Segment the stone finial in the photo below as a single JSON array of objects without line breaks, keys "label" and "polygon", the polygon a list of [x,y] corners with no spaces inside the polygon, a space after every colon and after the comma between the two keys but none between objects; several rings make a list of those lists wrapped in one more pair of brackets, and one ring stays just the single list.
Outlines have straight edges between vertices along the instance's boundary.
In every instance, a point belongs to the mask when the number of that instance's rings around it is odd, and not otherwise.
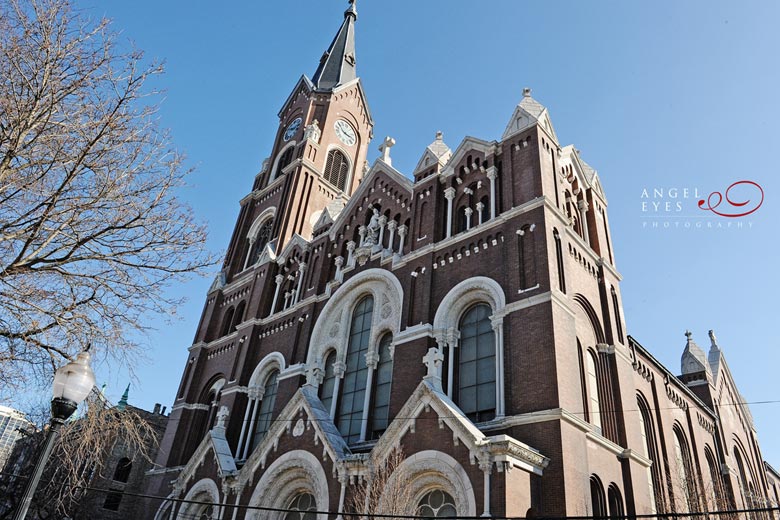
[{"label": "stone finial", "polygon": [[431,382],[436,388],[441,390],[441,383],[440,370],[444,357],[439,349],[439,348],[433,347],[429,348],[427,354],[422,359],[427,368],[427,373],[424,379]]},{"label": "stone finial", "polygon": [[531,97],[532,89],[528,87],[525,87],[523,90],[523,97]]},{"label": "stone finial", "polygon": [[229,410],[227,406],[221,406],[216,416],[217,420],[215,428],[219,428],[224,430],[226,427],[226,422],[229,415]]},{"label": "stone finial", "polygon": [[443,141],[443,132],[439,130],[439,131],[436,132],[436,135],[435,140],[438,141]]},{"label": "stone finial", "polygon": [[686,336],[688,342],[691,342],[692,340],[692,333],[690,330],[686,330],[685,332],[685,336]]},{"label": "stone finial", "polygon": [[388,165],[392,165],[392,160],[390,156],[390,148],[396,144],[396,142],[392,137],[387,136],[383,142],[379,147],[379,150],[382,154],[381,160]]}]

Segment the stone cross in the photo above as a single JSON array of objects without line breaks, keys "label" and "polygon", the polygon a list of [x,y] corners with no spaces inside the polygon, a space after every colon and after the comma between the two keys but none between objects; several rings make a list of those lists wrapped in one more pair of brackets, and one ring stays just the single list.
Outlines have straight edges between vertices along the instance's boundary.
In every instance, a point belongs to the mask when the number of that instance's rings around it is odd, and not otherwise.
[{"label": "stone cross", "polygon": [[428,348],[427,354],[422,358],[424,363],[427,367],[427,373],[424,379],[432,382],[437,388],[441,389],[440,367],[441,367],[444,357],[439,349],[435,347]]},{"label": "stone cross", "polygon": [[390,148],[396,144],[396,141],[392,138],[388,136],[385,139],[383,143],[379,146],[379,150],[382,154],[381,160],[388,165],[392,165],[392,160],[390,156]]}]

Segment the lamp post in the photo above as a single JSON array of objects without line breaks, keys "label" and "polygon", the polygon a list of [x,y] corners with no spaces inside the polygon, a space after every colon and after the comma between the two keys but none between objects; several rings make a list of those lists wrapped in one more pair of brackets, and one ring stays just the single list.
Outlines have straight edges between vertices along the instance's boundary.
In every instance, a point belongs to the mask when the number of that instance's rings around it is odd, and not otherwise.
[{"label": "lamp post", "polygon": [[36,462],[32,476],[28,480],[19,506],[13,518],[15,520],[24,520],[26,516],[34,494],[52,449],[60,428],[75,411],[80,403],[86,399],[95,384],[95,377],[90,365],[89,344],[86,349],[78,355],[75,360],[58,369],[55,373],[53,387],[53,398],[51,402],[51,414],[50,427],[46,435],[43,448]]}]

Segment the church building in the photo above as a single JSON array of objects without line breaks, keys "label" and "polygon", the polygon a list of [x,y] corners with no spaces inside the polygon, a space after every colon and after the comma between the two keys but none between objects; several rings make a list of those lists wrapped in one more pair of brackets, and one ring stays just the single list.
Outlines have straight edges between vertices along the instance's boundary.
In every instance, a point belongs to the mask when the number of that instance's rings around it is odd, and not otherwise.
[{"label": "church building", "polygon": [[[708,353],[687,332],[679,372],[664,367],[627,331],[604,190],[597,171],[585,162],[579,150],[558,140],[549,111],[525,88],[498,141],[468,136],[452,150],[439,132],[410,173],[393,168],[391,138],[372,143],[374,122],[356,66],[356,5],[352,0],[337,33],[311,78],[302,75],[279,111],[279,128],[269,156],[243,200],[221,273],[209,290],[160,448],[156,469],[147,473],[146,494],[169,499],[148,499],[145,519],[347,519],[339,513],[354,511],[355,495],[392,460],[397,461],[382,488],[391,494],[393,479],[403,478],[404,498],[379,497],[407,514],[440,517],[606,516],[774,507],[778,502],[779,475],[763,461],[751,415],[735,384],[715,334],[710,331]],[[382,155],[370,166],[366,160],[370,145],[379,147]]]}]

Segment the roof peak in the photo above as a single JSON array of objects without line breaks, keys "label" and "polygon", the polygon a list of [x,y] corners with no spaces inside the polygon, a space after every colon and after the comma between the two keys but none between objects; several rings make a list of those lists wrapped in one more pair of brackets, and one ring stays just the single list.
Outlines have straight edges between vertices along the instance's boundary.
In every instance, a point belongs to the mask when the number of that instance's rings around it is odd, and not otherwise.
[{"label": "roof peak", "polygon": [[332,90],[338,86],[349,82],[357,78],[356,68],[354,26],[357,19],[356,0],[349,0],[350,5],[344,13],[344,20],[339,30],[328,48],[323,55],[319,65],[313,77],[312,82],[317,89],[326,90]]}]

